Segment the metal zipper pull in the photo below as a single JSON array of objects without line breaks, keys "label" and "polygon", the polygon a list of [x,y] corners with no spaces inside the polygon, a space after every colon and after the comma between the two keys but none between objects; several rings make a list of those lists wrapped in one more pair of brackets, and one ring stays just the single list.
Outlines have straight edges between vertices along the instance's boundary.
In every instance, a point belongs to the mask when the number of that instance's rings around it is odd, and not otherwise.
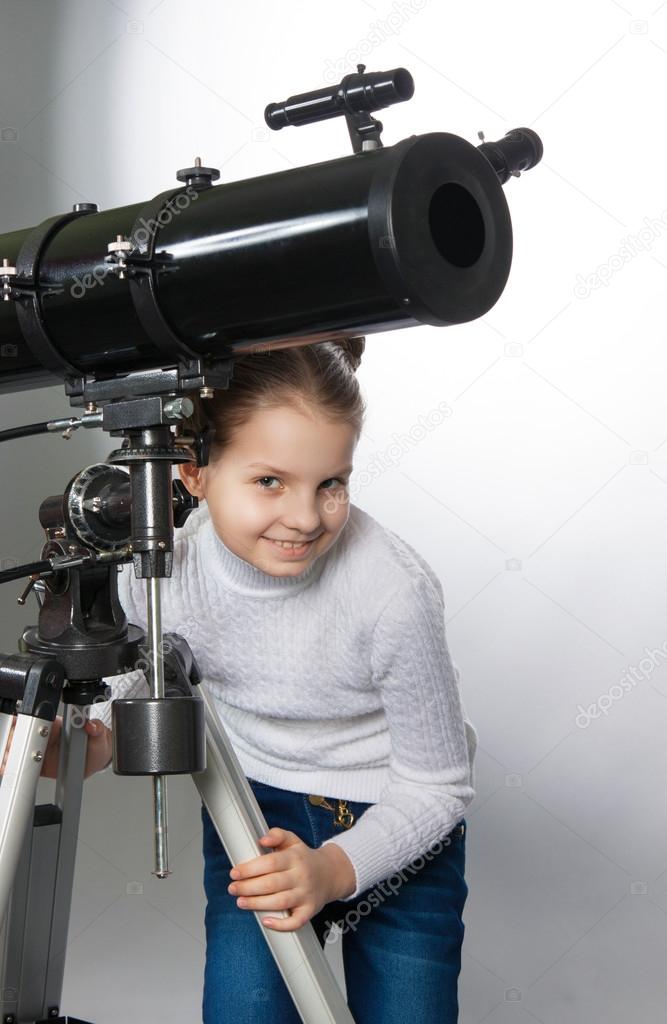
[{"label": "metal zipper pull", "polygon": [[338,825],[348,830],[354,823],[355,817],[348,807],[346,801],[342,800],[338,800],[338,809],[335,817],[334,824]]}]

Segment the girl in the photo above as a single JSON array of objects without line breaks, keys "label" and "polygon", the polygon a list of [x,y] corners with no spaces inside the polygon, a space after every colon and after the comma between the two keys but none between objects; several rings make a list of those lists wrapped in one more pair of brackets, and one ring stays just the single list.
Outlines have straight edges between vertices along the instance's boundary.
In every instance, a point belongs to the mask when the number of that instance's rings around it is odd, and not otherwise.
[{"label": "girl", "polygon": [[[341,930],[348,1005],[357,1024],[449,1024],[458,1020],[457,985],[464,928],[465,809],[474,795],[472,770],[477,735],[465,716],[445,636],[443,590],[435,572],[411,546],[349,501],[348,483],[366,409],[355,374],[365,344],[362,338],[254,353],[236,360],[231,386],[208,401],[195,397],[195,412],[183,429],[200,431],[208,421],[215,428],[207,467],[179,466],[184,484],[203,502],[176,534],[172,579],[162,585],[163,627],[186,637],[270,829],[260,842],[273,851],[232,868],[204,805],[202,811],[207,944],[203,1002],[203,1022],[256,1022],[266,1015],[284,1024],[299,1024],[298,1016],[251,910],[290,909],[287,919],[262,918],[262,927],[291,931],[311,920],[321,943]],[[119,578],[119,592],[128,620],[146,628],[144,585],[127,566]],[[89,722],[91,770],[109,762],[110,702],[93,709],[107,728]],[[114,697],[149,694],[142,674],[108,678]],[[243,971],[231,969],[242,954]]]}]

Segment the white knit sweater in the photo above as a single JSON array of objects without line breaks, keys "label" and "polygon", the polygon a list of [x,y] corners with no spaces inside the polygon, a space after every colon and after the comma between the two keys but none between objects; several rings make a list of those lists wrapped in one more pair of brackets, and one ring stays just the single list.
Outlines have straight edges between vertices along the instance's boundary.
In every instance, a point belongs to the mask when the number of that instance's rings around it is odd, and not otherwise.
[{"label": "white knit sweater", "polygon": [[[475,793],[473,761],[478,739],[461,703],[458,674],[447,649],[442,585],[431,567],[410,545],[354,504],[337,542],[296,577],[273,577],[235,555],[216,534],[204,502],[176,533],[172,578],[162,581],[162,627],[187,639],[246,776],[283,789],[372,804],[349,829],[327,839],[343,848],[354,866],[357,885],[347,901],[411,863],[458,824]],[[136,581],[131,564],[125,566],[118,579],[120,599],[129,621],[146,628],[145,581]],[[141,671],[106,679],[115,697],[148,696],[148,687]],[[96,705],[93,714],[111,727],[111,701]]]}]

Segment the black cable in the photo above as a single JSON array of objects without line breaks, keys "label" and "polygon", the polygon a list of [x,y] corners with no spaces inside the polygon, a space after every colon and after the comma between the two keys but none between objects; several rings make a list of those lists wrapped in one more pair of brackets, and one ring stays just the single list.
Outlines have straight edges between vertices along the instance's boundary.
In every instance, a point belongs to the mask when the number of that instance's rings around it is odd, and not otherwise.
[{"label": "black cable", "polygon": [[0,572],[0,584],[25,577],[40,574],[53,573],[54,570],[51,562],[46,560],[26,564],[9,569]]},{"label": "black cable", "polygon": [[0,431],[0,442],[13,440],[19,438],[49,432],[48,427],[48,421],[43,421],[45,422],[29,424]]}]

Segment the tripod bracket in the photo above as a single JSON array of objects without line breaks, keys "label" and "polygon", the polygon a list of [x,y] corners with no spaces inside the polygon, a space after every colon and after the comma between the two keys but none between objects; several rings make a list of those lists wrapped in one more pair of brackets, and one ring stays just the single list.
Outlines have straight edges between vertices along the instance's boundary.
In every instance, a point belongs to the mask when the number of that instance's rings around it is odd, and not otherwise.
[{"label": "tripod bracket", "polygon": [[63,666],[53,658],[42,658],[27,654],[14,654],[12,655],[0,655],[0,709],[13,714],[15,708],[18,713],[51,721],[55,721],[65,679]]}]

